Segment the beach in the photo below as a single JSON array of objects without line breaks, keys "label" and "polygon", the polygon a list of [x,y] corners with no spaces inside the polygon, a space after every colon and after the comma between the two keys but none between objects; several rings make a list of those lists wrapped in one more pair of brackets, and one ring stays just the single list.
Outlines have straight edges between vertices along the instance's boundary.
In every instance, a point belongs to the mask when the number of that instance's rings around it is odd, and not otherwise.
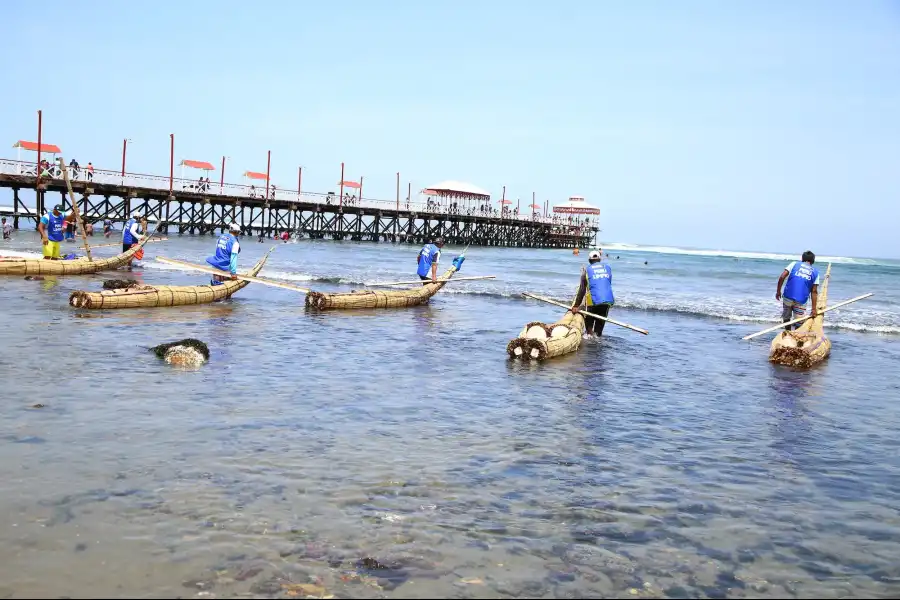
[{"label": "beach", "polygon": [[[0,597],[490,597],[735,597],[896,597],[900,592],[900,457],[897,365],[900,352],[900,261],[834,256],[829,303],[872,291],[876,296],[828,314],[825,325],[834,347],[825,364],[805,373],[768,364],[769,335],[746,343],[740,338],[779,321],[775,281],[795,255],[604,244],[618,301],[609,316],[650,330],[648,337],[608,325],[601,340],[586,340],[575,354],[536,365],[509,361],[504,347],[530,321],[554,322],[562,310],[520,297],[526,291],[565,300],[573,297],[587,252],[470,247],[460,276],[497,275],[497,280],[451,283],[424,306],[392,311],[307,312],[301,294],[252,283],[227,302],[189,307],[108,311],[75,310],[66,303],[72,290],[97,289],[116,273],[29,281],[7,276],[0,287],[0,379],[4,384],[0,463]],[[241,269],[248,268],[273,245],[277,246],[261,276],[323,291],[348,291],[368,281],[414,278],[416,246],[302,240],[285,244],[242,237]],[[214,236],[176,236],[145,248],[144,268],[127,274],[149,284],[202,285],[209,276],[154,262],[155,255],[201,263],[214,249]],[[147,348],[189,336],[209,344],[210,362],[198,370],[177,370],[155,357]],[[36,234],[21,231],[0,246],[0,255],[40,251]],[[462,248],[445,247],[440,265],[445,268]]]}]

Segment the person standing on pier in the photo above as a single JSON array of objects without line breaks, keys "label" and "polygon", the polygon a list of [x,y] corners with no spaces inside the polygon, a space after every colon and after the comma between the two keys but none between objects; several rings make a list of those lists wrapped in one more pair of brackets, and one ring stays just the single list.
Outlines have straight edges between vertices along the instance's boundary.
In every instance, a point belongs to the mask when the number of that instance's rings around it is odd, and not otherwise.
[{"label": "person standing on pier", "polygon": [[[801,257],[801,262],[792,262],[785,268],[778,281],[776,295],[776,299],[783,301],[782,323],[804,316],[806,302],[812,297],[812,311],[811,315],[814,319],[817,315],[818,286],[821,282],[819,272],[813,265],[816,257],[812,251],[805,251]],[[795,324],[792,328],[798,328],[801,324]],[[791,330],[789,325],[785,330]],[[782,284],[785,285],[782,293]]]},{"label": "person standing on pier", "polygon": [[60,243],[64,238],[64,234],[63,223],[67,220],[75,221],[75,217],[74,213],[67,216],[62,215],[63,206],[58,204],[49,212],[42,217],[38,225],[38,231],[41,235],[43,247],[43,258],[49,260],[60,260]]},{"label": "person standing on pier", "polygon": [[94,172],[94,168],[91,162],[89,160],[89,162],[86,169],[87,169],[87,180],[89,181],[93,181]]},{"label": "person standing on pier", "polygon": [[440,236],[431,244],[426,244],[421,250],[418,256],[418,266],[417,273],[422,281],[427,281],[430,277],[431,282],[436,282],[437,278],[437,269],[441,251],[444,245],[444,241]]},{"label": "person standing on pier", "polygon": [[[147,227],[147,222],[146,218],[141,219],[140,225],[134,215],[125,222],[123,229],[123,252],[126,252],[139,242]],[[133,266],[134,259],[140,261],[143,257],[143,249],[139,249],[133,258],[129,263],[129,267]]]},{"label": "person standing on pier", "polygon": [[[238,224],[233,222],[229,227],[229,231],[222,234],[217,241],[215,253],[212,257],[206,258],[206,262],[215,268],[224,271],[229,271],[231,275],[230,279],[236,280],[238,258],[240,251],[240,245],[236,236],[240,234],[241,229]],[[220,285],[228,278],[220,275],[213,275],[210,284],[213,285]]]},{"label": "person standing on pier", "polygon": [[[585,310],[602,317],[607,317],[610,309],[615,302],[612,287],[612,274],[609,265],[602,263],[602,250],[598,249],[589,252],[589,265],[583,269],[580,285],[573,307],[571,311],[577,314],[583,301],[586,303]],[[605,321],[584,315],[586,330],[587,335],[601,336],[605,325]]]}]

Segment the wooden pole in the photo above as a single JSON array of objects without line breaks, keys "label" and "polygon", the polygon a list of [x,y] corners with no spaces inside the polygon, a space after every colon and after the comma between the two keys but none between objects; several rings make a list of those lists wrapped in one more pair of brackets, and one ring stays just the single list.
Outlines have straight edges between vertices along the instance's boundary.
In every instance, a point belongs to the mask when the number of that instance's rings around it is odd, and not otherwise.
[{"label": "wooden pole", "polygon": [[359,189],[360,190],[358,202],[361,207],[363,195],[363,184],[364,176],[360,176]]},{"label": "wooden pole", "polygon": [[266,199],[269,199],[270,172],[271,154],[270,149],[267,154],[267,161],[266,184]]},{"label": "wooden pole", "polygon": [[170,134],[170,184],[169,195],[172,196],[173,190],[174,164],[174,134]]},{"label": "wooden pole", "polygon": [[396,177],[396,210],[399,211],[400,188],[400,174],[401,173],[397,172]]},{"label": "wooden pole", "polygon": [[[122,244],[119,242],[115,243],[111,243],[95,245],[93,247],[94,249],[98,248],[107,247],[111,247],[116,246],[121,247]],[[153,240],[148,240],[147,243],[154,243],[166,241],[169,239],[167,238],[160,238]]]},{"label": "wooden pole", "polygon": [[[632,330],[645,335],[650,333],[646,330],[642,329],[620,322],[614,320],[607,317],[603,317],[580,309],[579,313],[598,319]],[[571,310],[573,308],[566,304],[547,298],[525,292],[523,296],[541,301]]]},{"label": "wooden pole", "polygon": [[[791,325],[813,318],[812,315],[807,315],[766,329],[762,331],[743,337],[742,340],[748,340],[785,327]],[[868,293],[863,295],[847,300],[826,308],[818,312],[817,316],[829,311],[846,305],[872,296],[875,293]]]},{"label": "wooden pole", "polygon": [[[363,284],[366,286],[385,286],[406,285],[421,284],[425,281],[432,283],[430,280],[420,280],[416,281],[408,281],[386,282],[372,282]],[[497,276],[473,276],[469,277],[464,277],[449,279],[437,279],[436,282],[444,282],[442,283],[450,282],[467,281],[480,280],[495,279]]]},{"label": "wooden pole", "polygon": [[225,162],[226,158],[224,155],[222,158],[222,162],[220,174],[220,195],[223,194],[224,182]]},{"label": "wooden pole", "polygon": [[[225,277],[231,277],[230,272],[177,260],[160,257],[156,257],[156,260],[163,263],[175,265],[190,269]],[[305,293],[310,293],[309,289],[299,287],[253,276],[237,274],[236,279],[242,280]]]},{"label": "wooden pole", "polygon": [[302,194],[302,166],[298,168],[298,200],[299,200]]},{"label": "wooden pole", "polygon": [[411,182],[408,182],[408,190],[407,201],[408,203],[411,202]]},{"label": "wooden pole", "polygon": [[340,187],[339,206],[342,206],[342,201],[344,193],[344,164],[342,161],[341,166],[341,172]]},{"label": "wooden pole", "polygon": [[125,173],[126,158],[127,142],[127,138],[123,140],[122,163],[121,171],[121,175],[124,179]]},{"label": "wooden pole", "polygon": [[77,205],[77,200],[74,195],[67,169],[62,156],[60,156],[58,160],[71,201],[74,213],[79,224],[83,238],[85,251],[89,262],[92,262],[91,250],[88,242],[86,230]]}]

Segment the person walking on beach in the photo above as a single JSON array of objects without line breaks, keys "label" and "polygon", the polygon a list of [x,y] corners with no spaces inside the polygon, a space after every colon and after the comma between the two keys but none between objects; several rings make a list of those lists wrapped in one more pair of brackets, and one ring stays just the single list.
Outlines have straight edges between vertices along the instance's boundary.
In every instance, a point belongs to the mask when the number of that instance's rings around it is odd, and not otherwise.
[{"label": "person walking on beach", "polygon": [[38,231],[41,236],[43,247],[43,257],[47,260],[60,260],[60,243],[64,238],[63,223],[67,220],[75,221],[75,217],[74,213],[67,216],[62,215],[63,206],[58,204],[49,212],[42,217],[38,225]]},{"label": "person walking on beach", "polygon": [[107,217],[103,222],[103,228],[104,236],[108,238],[110,236],[112,229],[112,220]]},{"label": "person walking on beach", "polygon": [[[811,251],[807,251],[802,254],[800,263],[796,261],[789,263],[779,278],[776,293],[776,300],[783,300],[782,322],[786,322],[804,316],[806,301],[812,298],[812,310],[811,315],[814,319],[818,315],[817,298],[818,286],[821,282],[818,270],[813,266],[815,262],[815,254]],[[801,324],[795,324],[791,326],[787,326],[784,330],[796,329]]]},{"label": "person walking on beach", "polygon": [[[240,226],[236,223],[232,223],[229,227],[229,231],[222,234],[217,241],[216,246],[215,254],[211,257],[206,258],[206,262],[215,268],[224,271],[229,271],[231,275],[230,279],[236,280],[238,258],[240,251],[240,245],[236,236],[241,232]],[[220,285],[228,278],[220,275],[213,275],[210,284],[213,285]]]},{"label": "person walking on beach", "polygon": [[13,228],[12,225],[8,222],[6,217],[2,217],[2,236],[4,240],[10,240]]},{"label": "person walking on beach", "polygon": [[418,264],[417,273],[422,281],[426,281],[430,279],[432,283],[437,281],[437,268],[441,251],[444,245],[444,241],[441,237],[437,237],[433,243],[424,245],[417,258]]},{"label": "person walking on beach", "polygon": [[[139,242],[147,227],[147,223],[146,218],[141,219],[140,225],[134,215],[125,223],[123,230],[123,235],[122,239],[123,245],[123,252],[126,252]],[[134,259],[140,261],[143,257],[143,249],[139,249],[133,258],[129,263],[129,267],[133,266]]]},{"label": "person walking on beach", "polygon": [[[598,249],[589,253],[589,265],[583,269],[580,285],[573,307],[571,311],[577,314],[582,302],[586,302],[585,311],[607,318],[610,309],[614,302],[614,295],[612,289],[612,272],[608,264],[602,263],[602,250]],[[605,321],[584,315],[586,330],[587,335],[601,336],[605,325]]]}]

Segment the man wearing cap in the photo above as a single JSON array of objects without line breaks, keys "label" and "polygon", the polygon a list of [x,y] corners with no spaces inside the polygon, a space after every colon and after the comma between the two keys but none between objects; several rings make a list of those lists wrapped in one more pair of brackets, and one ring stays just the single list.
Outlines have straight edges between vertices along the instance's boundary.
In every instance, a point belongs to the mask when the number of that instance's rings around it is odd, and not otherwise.
[{"label": "man wearing cap", "polygon": [[418,266],[417,273],[423,281],[437,282],[437,270],[441,249],[444,245],[443,239],[439,237],[431,244],[426,244],[421,250],[418,256]]},{"label": "man wearing cap", "polygon": [[[586,305],[585,310],[602,317],[607,317],[610,309],[614,302],[614,297],[612,289],[612,277],[611,268],[606,264],[601,263],[602,251],[599,249],[589,252],[589,265],[583,269],[580,285],[572,311],[578,314],[580,306],[584,300]],[[590,335],[601,336],[606,321],[584,315],[586,334]]]},{"label": "man wearing cap", "polygon": [[38,227],[38,231],[41,235],[43,247],[43,258],[49,260],[60,260],[60,243],[64,238],[64,231],[63,222],[67,220],[74,223],[75,217],[74,212],[67,216],[62,214],[63,205],[55,205],[51,211],[41,217]]},{"label": "man wearing cap", "polygon": [[[147,222],[146,218],[141,219],[140,225],[133,215],[125,224],[123,228],[123,252],[126,252],[135,245],[139,243],[141,238],[147,227]],[[129,263],[129,267],[131,267],[134,259],[141,260],[143,257],[143,249],[139,249],[135,254],[133,258]]]},{"label": "man wearing cap", "polygon": [[[240,252],[240,246],[236,236],[240,234],[241,230],[239,224],[233,223],[229,226],[229,231],[222,234],[217,241],[215,253],[212,257],[207,257],[206,262],[215,268],[224,271],[229,271],[231,275],[230,279],[236,279],[238,256]],[[213,275],[210,285],[221,285],[228,277],[217,275]]]}]

